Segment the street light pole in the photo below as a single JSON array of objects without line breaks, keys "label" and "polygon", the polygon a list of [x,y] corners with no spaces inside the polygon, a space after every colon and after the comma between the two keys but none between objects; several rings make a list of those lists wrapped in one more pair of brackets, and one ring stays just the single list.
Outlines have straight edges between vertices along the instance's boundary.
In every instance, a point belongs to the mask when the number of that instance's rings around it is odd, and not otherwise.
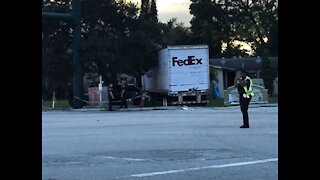
[{"label": "street light pole", "polygon": [[80,53],[81,33],[81,7],[80,0],[73,0],[72,3],[73,28],[73,56],[73,68],[74,88],[74,108],[82,108],[84,104],[82,100],[83,100],[83,75],[82,64],[80,60]]},{"label": "street light pole", "polygon": [[60,20],[65,20],[67,21],[71,20],[73,27],[73,75],[74,95],[74,108],[81,108],[84,106],[83,99],[83,73],[82,64],[80,60],[81,34],[81,7],[80,0],[72,0],[72,13],[54,13],[44,12],[43,11],[42,16],[47,19]]}]

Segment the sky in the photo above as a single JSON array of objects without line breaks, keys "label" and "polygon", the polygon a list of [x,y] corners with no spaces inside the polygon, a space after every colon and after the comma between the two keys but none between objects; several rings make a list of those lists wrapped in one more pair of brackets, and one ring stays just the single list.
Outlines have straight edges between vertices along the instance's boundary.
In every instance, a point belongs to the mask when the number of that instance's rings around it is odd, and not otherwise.
[{"label": "sky", "polygon": [[[190,21],[192,17],[192,16],[189,12],[189,7],[191,3],[191,1],[189,0],[157,0],[156,3],[157,3],[158,17],[159,20],[164,23],[175,17],[176,19],[177,17],[177,22],[181,22],[184,23],[185,26],[190,27]],[[139,3],[139,8],[141,0],[127,0],[135,3]]]},{"label": "sky", "polygon": [[[182,22],[186,27],[190,27],[190,20],[194,17],[190,14],[189,9],[191,2],[190,0],[156,0],[157,7],[158,13],[158,18],[161,22],[165,23],[171,19],[175,17],[179,23]],[[236,41],[235,44],[240,44],[240,49],[243,49],[248,50],[250,55],[253,53],[252,49],[248,44],[244,42]],[[139,9],[140,7],[141,0],[126,0],[139,4]],[[226,49],[225,48],[226,43],[222,48],[222,49]]]}]

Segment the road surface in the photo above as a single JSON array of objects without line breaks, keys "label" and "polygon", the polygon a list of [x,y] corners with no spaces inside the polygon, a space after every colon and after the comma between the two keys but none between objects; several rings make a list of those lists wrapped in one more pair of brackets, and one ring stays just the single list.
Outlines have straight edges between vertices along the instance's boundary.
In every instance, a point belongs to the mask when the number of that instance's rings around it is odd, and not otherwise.
[{"label": "road surface", "polygon": [[84,110],[76,111],[43,111],[42,116],[42,176],[44,180],[97,180],[118,179],[183,180],[213,179],[224,180],[269,180],[278,179],[278,107],[249,107],[250,129],[240,129],[242,122],[242,115],[239,107],[219,108],[193,107],[162,110],[110,111],[88,111]]}]

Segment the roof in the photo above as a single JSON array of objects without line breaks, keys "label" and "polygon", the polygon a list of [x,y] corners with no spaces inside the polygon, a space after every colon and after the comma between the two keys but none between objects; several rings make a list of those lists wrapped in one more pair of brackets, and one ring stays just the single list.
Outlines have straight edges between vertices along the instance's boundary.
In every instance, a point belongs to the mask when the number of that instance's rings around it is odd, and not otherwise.
[{"label": "roof", "polygon": [[177,50],[184,49],[191,49],[189,48],[194,49],[204,49],[208,48],[208,45],[204,44],[198,44],[194,45],[174,45],[166,46],[168,47],[164,49],[174,49],[172,50],[179,49]]},{"label": "roof", "polygon": [[[261,70],[262,68],[262,63],[261,57],[254,57],[250,58],[225,58],[209,59],[209,61],[210,67],[214,67],[219,69],[234,70],[238,69],[255,70]],[[272,69],[278,69],[278,57],[269,57]]]}]

